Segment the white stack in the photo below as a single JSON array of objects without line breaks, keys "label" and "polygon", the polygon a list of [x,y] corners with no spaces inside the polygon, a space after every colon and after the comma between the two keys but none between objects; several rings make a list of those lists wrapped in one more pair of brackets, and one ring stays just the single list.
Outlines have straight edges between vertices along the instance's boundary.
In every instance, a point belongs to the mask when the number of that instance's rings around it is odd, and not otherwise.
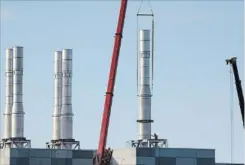
[{"label": "white stack", "polygon": [[138,135],[137,140],[130,140],[129,142],[131,147],[155,148],[168,147],[167,139],[160,139],[156,133],[152,134],[151,126],[153,122],[151,118],[151,104],[153,81],[153,77],[154,47],[154,32],[152,27],[152,31],[148,29],[139,30],[139,37],[138,41],[139,47],[137,45],[137,84],[139,107],[139,113],[137,121],[138,129]]},{"label": "white stack", "polygon": [[[52,118],[53,120],[52,141],[56,142],[60,140],[60,117],[62,102],[62,65],[62,51],[56,51],[54,55],[54,109]],[[56,145],[55,148],[59,148],[61,147]]]},{"label": "white stack", "polygon": [[[24,112],[22,94],[23,96],[23,47],[14,47],[13,50],[13,98],[12,117],[12,138],[23,139],[24,137]],[[19,147],[23,147],[23,143],[15,144]]]},{"label": "white stack", "polygon": [[5,74],[6,82],[6,100],[4,116],[4,129],[3,142],[1,143],[2,147],[14,147],[21,148],[26,147],[30,147],[30,140],[26,140],[24,136],[24,119],[23,96],[23,47],[17,46],[12,48],[6,49],[6,76]]},{"label": "white stack", "polygon": [[150,60],[151,56],[150,47],[151,46],[150,41],[150,30],[141,30],[139,31],[140,35],[140,54],[139,61],[140,69],[139,76],[140,80],[139,85],[139,96],[138,94],[139,100],[139,116],[137,121],[138,123],[138,140],[151,139],[151,123],[153,122],[151,119],[151,100],[152,94],[151,96],[150,81]]},{"label": "white stack", "polygon": [[[5,84],[6,88],[5,93],[5,104],[4,121],[4,126],[3,135],[3,139],[8,140],[11,138],[11,129],[12,131],[11,124],[12,126],[11,118],[13,102],[13,49],[9,48],[7,49],[6,50],[6,60],[5,69],[6,67],[5,74]],[[9,145],[8,147],[10,147]]]},{"label": "white stack", "polygon": [[[62,54],[62,98],[61,117],[61,139],[64,140],[68,140],[68,141],[73,139],[73,121],[72,102],[72,50],[70,49],[63,49]],[[70,149],[72,148],[72,144],[71,143],[68,143],[64,146],[61,147],[64,148]]]},{"label": "white stack", "polygon": [[56,143],[54,148],[68,149],[72,149],[74,143],[78,143],[73,139],[73,115],[74,117],[72,110],[72,49],[64,49],[61,51],[56,51],[54,57],[54,103],[53,120],[52,143]]}]

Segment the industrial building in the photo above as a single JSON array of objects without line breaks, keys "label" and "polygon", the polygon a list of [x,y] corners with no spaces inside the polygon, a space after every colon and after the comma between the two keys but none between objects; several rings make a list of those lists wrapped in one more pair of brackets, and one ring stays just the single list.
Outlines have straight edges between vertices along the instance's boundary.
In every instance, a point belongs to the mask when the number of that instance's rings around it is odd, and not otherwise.
[{"label": "industrial building", "polygon": [[[23,62],[24,54],[23,47],[19,46],[6,49],[6,67],[5,74],[6,86],[4,120],[4,128],[3,135],[0,147],[0,165],[93,165],[93,159],[96,155],[99,149],[104,150],[105,141],[101,147],[103,148],[87,150],[80,148],[80,142],[73,137],[73,123],[72,96],[72,49],[67,49],[59,50],[54,52],[54,94],[52,120],[52,133],[50,141],[46,143],[46,148],[41,149],[37,148],[31,148],[31,140],[25,138],[24,129],[24,117],[25,113],[22,99],[23,95],[23,74],[24,70]],[[117,149],[113,149],[113,154],[110,160],[110,165],[229,165],[224,163],[217,163],[215,160],[215,149],[170,148],[168,144],[168,140],[163,138],[159,138],[157,134],[151,132],[151,124],[153,121],[151,117],[151,108],[152,90],[151,86],[153,69],[153,40],[154,28],[152,29],[142,29],[138,31],[139,35],[138,68],[138,81],[139,112],[138,119],[136,119],[138,126],[138,138],[135,140],[129,140],[129,148]]]},{"label": "industrial building", "polygon": [[[227,163],[215,163],[215,149],[200,149],[178,148],[125,148],[123,149],[114,149],[113,156],[111,161],[111,165],[175,165],[232,165]],[[7,148],[0,150],[1,154],[0,165],[92,165],[92,158],[96,152],[93,150],[75,150],[59,149],[55,149],[15,148]],[[232,164],[235,165],[243,165],[241,164]]]}]

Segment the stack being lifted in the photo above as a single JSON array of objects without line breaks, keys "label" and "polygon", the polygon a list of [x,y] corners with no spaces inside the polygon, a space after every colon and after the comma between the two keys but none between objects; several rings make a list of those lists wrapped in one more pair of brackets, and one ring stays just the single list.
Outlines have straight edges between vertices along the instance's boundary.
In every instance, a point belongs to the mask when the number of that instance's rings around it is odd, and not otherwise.
[{"label": "stack being lifted", "polygon": [[[150,3],[149,5],[151,13],[140,13],[142,2],[137,13],[137,93],[139,100],[139,114],[137,122],[138,124],[138,140],[133,140],[126,142],[132,147],[139,147],[150,148],[154,147],[155,148],[168,147],[168,143],[167,139],[159,139],[156,133],[152,134],[151,125],[153,121],[151,117],[151,107],[152,101],[151,101],[153,89],[153,85],[154,63],[154,14],[151,8]],[[139,17],[152,17],[151,29],[139,29]]]}]

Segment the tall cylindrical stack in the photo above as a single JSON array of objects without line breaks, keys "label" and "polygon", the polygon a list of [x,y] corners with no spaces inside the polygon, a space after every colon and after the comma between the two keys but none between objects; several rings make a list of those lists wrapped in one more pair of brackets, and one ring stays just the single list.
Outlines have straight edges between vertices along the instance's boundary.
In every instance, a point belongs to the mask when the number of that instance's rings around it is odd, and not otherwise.
[{"label": "tall cylindrical stack", "polygon": [[52,136],[52,140],[56,140],[55,141],[60,139],[60,118],[62,98],[62,51],[56,51],[54,55],[54,107],[52,119],[53,119],[53,125]]},{"label": "tall cylindrical stack", "polygon": [[[24,112],[22,96],[23,94],[23,47],[14,47],[13,50],[13,98],[12,117],[12,138],[17,138],[21,139],[24,138]],[[22,143],[20,143],[18,147],[22,147]]]},{"label": "tall cylindrical stack", "polygon": [[46,143],[47,148],[58,149],[76,149],[76,148],[80,149],[80,142],[73,139],[73,121],[72,98],[72,49],[64,49],[61,51],[56,51],[54,55],[54,108],[52,117],[53,119],[53,123],[52,138],[51,142]]},{"label": "tall cylindrical stack", "polygon": [[153,122],[151,119],[151,99],[150,78],[150,59],[151,55],[150,48],[151,44],[150,43],[150,30],[141,30],[139,31],[140,35],[140,55],[139,62],[140,68],[139,79],[140,77],[139,100],[139,117],[137,121],[138,123],[138,139],[141,140],[146,139],[150,139],[151,137],[151,122]]},{"label": "tall cylindrical stack", "polygon": [[6,98],[5,103],[4,120],[4,126],[3,135],[3,139],[7,139],[6,140],[11,138],[11,117],[13,102],[13,49],[9,48],[10,49],[6,49],[6,62],[5,79],[6,83],[5,84],[6,88],[5,95]]},{"label": "tall cylindrical stack", "polygon": [[[72,102],[72,49],[63,49],[62,52],[62,97],[61,119],[61,139],[65,141],[68,141],[73,139],[73,121]],[[62,148],[72,149],[72,145],[71,143],[67,143],[66,146],[62,146]]]}]

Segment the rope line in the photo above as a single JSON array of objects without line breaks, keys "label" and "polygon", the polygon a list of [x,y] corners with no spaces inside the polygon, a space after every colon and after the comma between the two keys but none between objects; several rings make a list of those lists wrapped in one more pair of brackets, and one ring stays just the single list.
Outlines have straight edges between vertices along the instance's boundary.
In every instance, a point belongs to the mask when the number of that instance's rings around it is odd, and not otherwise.
[{"label": "rope line", "polygon": [[147,0],[148,4],[151,14],[144,14],[140,13],[141,8],[143,3],[143,0],[141,0],[141,2],[137,12],[137,27],[136,34],[137,32],[137,37],[136,42],[137,40],[136,48],[137,46],[136,50],[137,48],[136,54],[137,52],[136,59],[137,63],[136,68],[136,73],[137,81],[136,79],[137,87],[137,96],[139,93],[139,64],[138,60],[139,62],[139,33],[138,35],[139,27],[139,16],[151,16],[152,18],[152,32],[151,36],[152,34],[151,45],[151,75],[152,73],[151,78],[151,85],[152,95],[153,93],[153,89],[154,73],[154,15],[150,2],[150,0]]},{"label": "rope line", "polygon": [[138,85],[139,86],[138,82],[139,84],[138,78],[139,80],[139,73],[138,72],[139,66],[138,62],[139,64],[138,59],[139,61],[139,49],[138,51],[139,47],[139,40],[138,27],[138,23],[139,25],[138,20],[139,22],[138,17],[137,15],[137,27],[136,31],[137,37],[136,41],[137,43],[136,42],[137,47],[137,51],[136,54],[137,52],[136,59],[137,64],[136,68],[136,72],[137,76],[136,75],[137,78],[137,82],[136,80],[137,85],[137,97],[139,93],[139,88]]},{"label": "rope line", "polygon": [[151,58],[152,64],[152,92],[151,90],[153,96],[153,86],[154,82],[153,84],[154,78],[154,15],[152,18],[152,60]]},{"label": "rope line", "polygon": [[[1,19],[2,21],[3,10],[3,6],[2,2],[3,4],[2,0],[0,0],[0,107],[2,110],[2,52],[1,54],[2,46],[1,42],[2,36],[1,38],[2,34],[1,36],[2,30],[2,23]],[[0,115],[0,121],[2,121],[1,118],[2,120],[2,115]],[[0,132],[2,132],[1,129],[3,127],[0,127]],[[3,123],[0,122],[2,125]],[[0,112],[2,112],[1,110]]]},{"label": "rope line", "polygon": [[233,85],[233,80],[232,69],[230,66],[230,141],[231,139],[230,143],[231,155],[230,154],[231,163],[233,163],[234,157],[234,111],[233,107],[234,103],[233,94],[234,94]]}]

